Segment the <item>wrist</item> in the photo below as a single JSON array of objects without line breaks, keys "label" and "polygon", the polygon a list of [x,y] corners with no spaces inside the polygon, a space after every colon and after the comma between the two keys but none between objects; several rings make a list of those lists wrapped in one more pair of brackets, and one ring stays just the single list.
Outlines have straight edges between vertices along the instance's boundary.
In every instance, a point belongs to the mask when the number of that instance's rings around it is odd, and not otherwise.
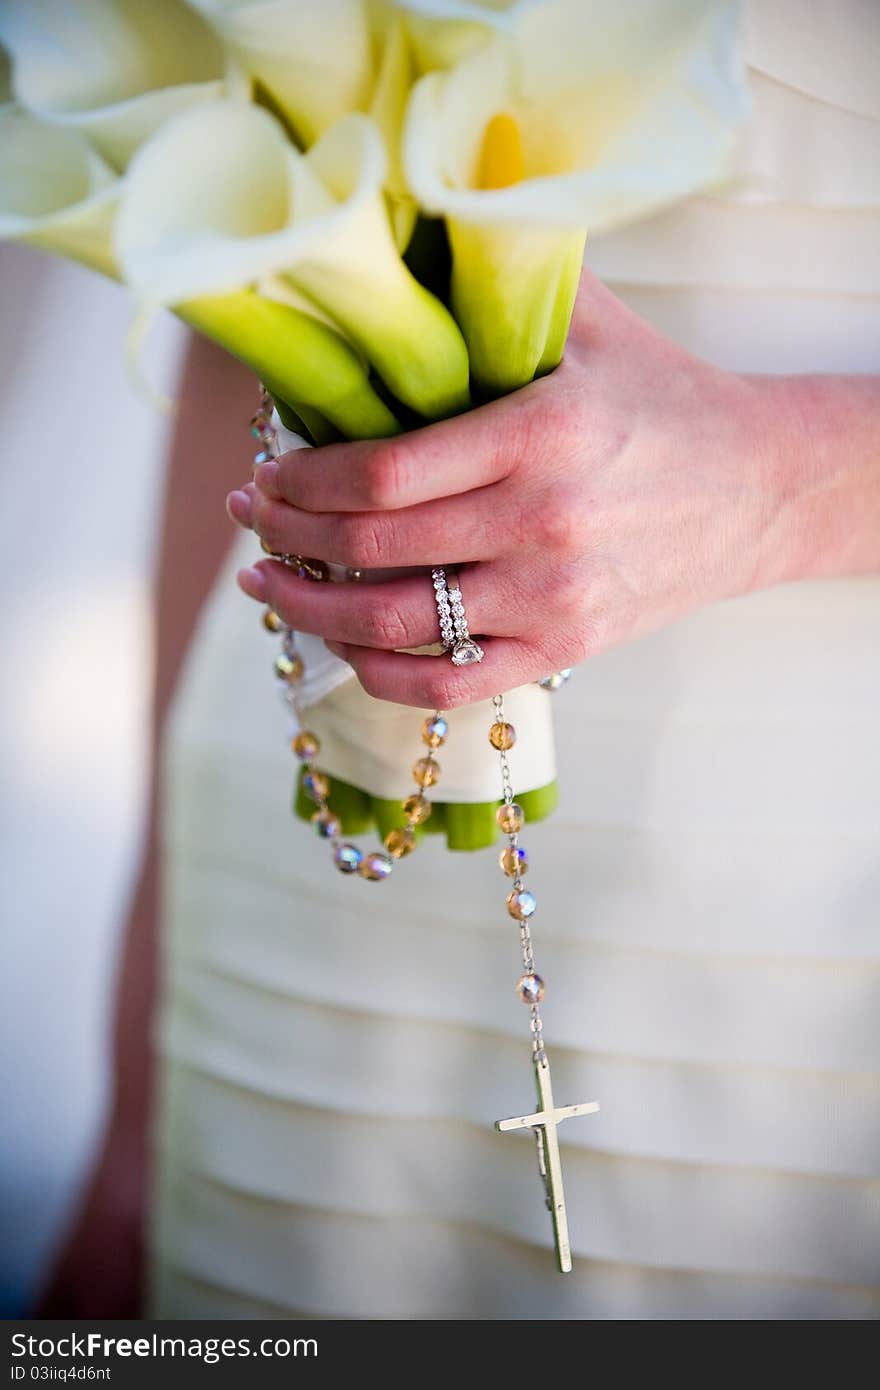
[{"label": "wrist", "polygon": [[758,450],[766,500],[755,588],[805,579],[870,573],[880,571],[880,391],[873,377],[814,376],[749,378],[758,402]]}]

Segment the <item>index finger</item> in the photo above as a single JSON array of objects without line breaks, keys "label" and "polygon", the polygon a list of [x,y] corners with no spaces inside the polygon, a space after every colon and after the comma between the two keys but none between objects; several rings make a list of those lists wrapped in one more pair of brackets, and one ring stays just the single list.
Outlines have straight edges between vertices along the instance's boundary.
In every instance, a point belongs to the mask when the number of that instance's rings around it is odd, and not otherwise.
[{"label": "index finger", "polygon": [[477,489],[507,477],[518,461],[532,408],[527,391],[453,418],[388,439],[326,445],[319,449],[296,449],[257,469],[253,479],[264,495],[312,512],[396,510]]}]

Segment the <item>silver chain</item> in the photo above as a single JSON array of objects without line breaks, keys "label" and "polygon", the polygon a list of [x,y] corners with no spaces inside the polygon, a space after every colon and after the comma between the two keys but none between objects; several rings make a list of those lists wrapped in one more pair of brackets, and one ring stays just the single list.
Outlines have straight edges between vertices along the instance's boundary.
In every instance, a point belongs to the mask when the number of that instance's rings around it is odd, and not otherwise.
[{"label": "silver chain", "polygon": [[[530,1004],[530,1029],[532,1036],[532,1053],[536,1062],[543,1063],[546,1057],[543,1035],[543,1027],[539,1004]],[[528,919],[520,922],[520,941],[524,973],[528,975],[536,974],[534,953]],[[511,770],[506,750],[502,747],[499,751],[502,780],[503,803],[507,806],[513,806],[515,799]],[[505,724],[504,699],[502,693],[493,697],[496,723]],[[515,853],[519,847],[519,831],[505,832],[509,847]],[[518,874],[513,882],[514,892],[523,889],[523,878]]]}]

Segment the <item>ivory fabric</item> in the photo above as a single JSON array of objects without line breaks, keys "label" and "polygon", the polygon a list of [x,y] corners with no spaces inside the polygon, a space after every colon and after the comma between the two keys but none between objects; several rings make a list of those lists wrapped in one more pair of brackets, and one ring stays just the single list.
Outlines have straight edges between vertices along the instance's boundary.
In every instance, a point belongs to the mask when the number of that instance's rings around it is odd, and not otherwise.
[{"label": "ivory fabric", "polygon": [[[599,1099],[602,1112],[561,1127],[574,1261],[570,1276],[555,1273],[531,1141],[493,1132],[492,1121],[532,1103],[525,1012],[513,995],[519,953],[493,852],[451,856],[431,840],[382,886],[344,880],[288,811],[292,777],[270,673],[270,644],[231,576],[253,547],[243,538],[208,603],[176,705],[166,756],[166,987],[157,1038],[163,1073],[152,1247],[154,1311],[158,1316],[486,1319],[875,1319],[880,1309],[880,579],[802,583],[718,605],[587,664],[555,699],[561,809],[523,837],[533,857],[536,954],[549,986],[544,1015],[558,1101]],[[756,113],[733,185],[588,245],[589,261],[630,304],[687,347],[726,367],[758,371],[880,370],[880,114],[864,51],[878,40],[877,7],[859,0],[760,0],[747,14]]]}]

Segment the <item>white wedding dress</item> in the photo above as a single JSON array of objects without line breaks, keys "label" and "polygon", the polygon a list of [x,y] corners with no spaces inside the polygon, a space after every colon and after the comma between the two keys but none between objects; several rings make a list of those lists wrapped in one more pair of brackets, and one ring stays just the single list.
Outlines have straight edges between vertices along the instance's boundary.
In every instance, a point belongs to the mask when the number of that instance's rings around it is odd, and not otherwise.
[{"label": "white wedding dress", "polygon": [[[176,704],[166,756],[167,986],[157,1037],[164,1065],[152,1242],[154,1313],[163,1316],[486,1319],[876,1318],[880,1302],[880,578],[801,584],[718,605],[586,664],[556,699],[562,807],[526,836],[541,908],[534,939],[548,990],[544,1017],[558,1101],[599,1099],[602,1112],[561,1129],[574,1260],[570,1276],[556,1273],[533,1147],[525,1136],[495,1134],[492,1121],[532,1105],[526,1012],[513,995],[519,944],[503,909],[494,852],[451,856],[433,839],[383,886],[345,880],[289,808],[293,774],[270,668],[274,647],[232,577],[256,547],[242,536],[206,608]],[[589,245],[590,263],[630,305],[688,348],[728,368],[761,372],[880,371],[880,7],[862,0],[770,0],[752,6],[746,43],[756,107],[736,184]]]}]

